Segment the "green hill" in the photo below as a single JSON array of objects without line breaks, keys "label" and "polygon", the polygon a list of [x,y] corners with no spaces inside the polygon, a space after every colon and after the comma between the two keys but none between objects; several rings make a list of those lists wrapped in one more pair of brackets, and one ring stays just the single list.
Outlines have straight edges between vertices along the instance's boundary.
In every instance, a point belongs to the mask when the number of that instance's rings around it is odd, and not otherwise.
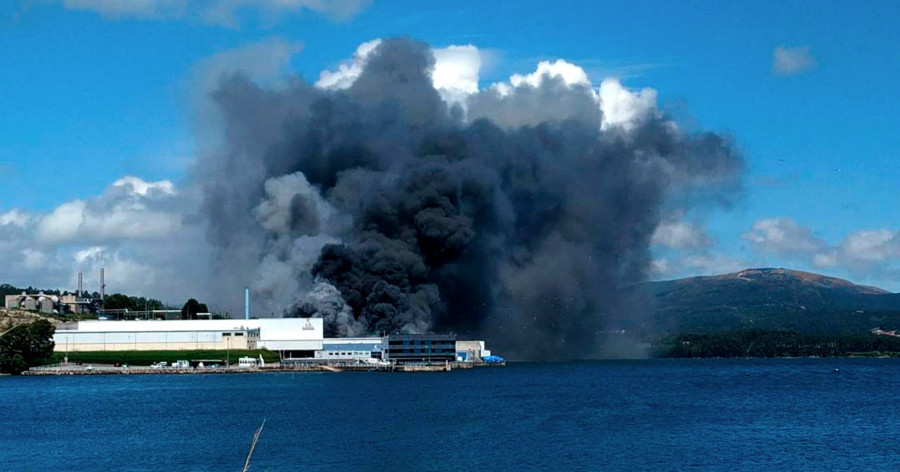
[{"label": "green hill", "polygon": [[873,328],[900,329],[900,294],[891,293],[879,288],[854,284],[845,280],[812,273],[782,269],[765,268],[745,270],[729,274],[646,283],[637,288],[650,297],[652,318],[655,331],[663,333],[709,333],[743,329],[766,330],[780,329],[812,333],[856,333],[867,332]]}]

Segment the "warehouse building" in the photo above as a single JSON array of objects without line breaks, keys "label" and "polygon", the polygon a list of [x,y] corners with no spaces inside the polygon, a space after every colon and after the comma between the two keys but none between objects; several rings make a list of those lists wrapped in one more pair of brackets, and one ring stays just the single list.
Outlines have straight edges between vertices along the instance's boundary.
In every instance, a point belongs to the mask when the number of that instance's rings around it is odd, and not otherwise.
[{"label": "warehouse building", "polygon": [[313,358],[316,352],[322,350],[323,336],[323,325],[321,319],[285,318],[281,319],[221,320],[174,320],[104,321],[79,321],[74,329],[58,329],[54,335],[55,351],[181,350],[202,349],[218,350],[235,349],[266,349],[279,352],[286,358]]}]

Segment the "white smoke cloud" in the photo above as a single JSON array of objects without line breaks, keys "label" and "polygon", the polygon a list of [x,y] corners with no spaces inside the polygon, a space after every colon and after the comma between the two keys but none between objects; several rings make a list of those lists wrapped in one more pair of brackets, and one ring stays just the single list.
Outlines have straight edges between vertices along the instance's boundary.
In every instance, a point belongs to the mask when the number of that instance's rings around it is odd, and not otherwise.
[{"label": "white smoke cloud", "polygon": [[294,227],[302,226],[301,230],[308,234],[315,234],[320,232],[323,227],[327,225],[331,216],[335,211],[331,205],[322,198],[320,192],[309,183],[304,174],[299,172],[269,179],[264,183],[264,188],[267,198],[253,212],[262,227],[268,231],[283,236],[289,234]]},{"label": "white smoke cloud", "polygon": [[347,305],[337,288],[326,282],[319,281],[312,289],[298,296],[294,302],[290,311],[297,315],[309,316],[314,314],[323,318],[326,326],[338,328],[338,332],[328,334],[337,337],[355,337],[369,334],[366,326],[354,318],[351,307]]},{"label": "white smoke cloud", "polygon": [[264,185],[265,198],[253,211],[254,216],[262,229],[272,236],[265,249],[263,258],[256,269],[251,288],[270,304],[266,308],[272,313],[279,313],[295,299],[297,293],[303,293],[313,288],[313,280],[310,274],[312,267],[325,244],[341,242],[333,235],[337,223],[333,220],[337,212],[322,196],[319,190],[310,184],[301,172],[268,179]]},{"label": "white smoke cloud", "polygon": [[273,37],[247,44],[240,47],[219,52],[201,60],[193,67],[191,88],[194,94],[204,100],[208,100],[223,77],[239,72],[245,74],[256,83],[267,86],[274,86],[287,75],[287,68],[292,57],[300,52],[303,47],[303,43],[288,41],[279,37]]}]

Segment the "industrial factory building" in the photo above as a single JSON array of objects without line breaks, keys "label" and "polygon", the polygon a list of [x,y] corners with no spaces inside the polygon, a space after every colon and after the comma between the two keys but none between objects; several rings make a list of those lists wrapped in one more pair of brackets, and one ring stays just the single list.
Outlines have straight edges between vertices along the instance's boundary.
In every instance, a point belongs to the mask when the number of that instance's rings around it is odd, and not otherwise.
[{"label": "industrial factory building", "polygon": [[45,314],[60,314],[71,313],[76,314],[89,313],[94,300],[90,298],[80,297],[73,294],[57,295],[49,295],[42,293],[23,293],[16,295],[5,295],[4,306],[8,309],[19,309],[31,311],[38,311]]},{"label": "industrial factory building", "polygon": [[4,305],[6,309],[18,309],[30,311],[36,311],[46,314],[82,314],[95,312],[100,307],[105,296],[105,269],[100,269],[100,298],[89,297],[87,292],[83,290],[83,274],[79,272],[77,278],[77,289],[74,294],[64,293],[60,295],[46,294],[42,292],[36,293],[30,293],[22,292],[21,294],[5,296]]},{"label": "industrial factory building", "polygon": [[484,341],[458,341],[454,334],[427,334],[405,335],[395,334],[382,337],[348,338],[324,338],[323,320],[319,318],[272,318],[268,319],[208,320],[162,320],[80,321],[72,328],[59,327],[54,335],[55,350],[59,352],[100,351],[124,351],[262,349],[278,352],[283,360],[289,362],[351,362],[377,359],[394,363],[438,363],[458,361],[476,362],[490,353],[484,349]]},{"label": "industrial factory building", "polygon": [[323,329],[322,319],[304,319],[199,320],[79,321],[74,329],[58,329],[54,335],[55,351],[64,351],[187,350],[266,349],[282,353],[286,357],[313,357],[317,351],[322,351]]}]

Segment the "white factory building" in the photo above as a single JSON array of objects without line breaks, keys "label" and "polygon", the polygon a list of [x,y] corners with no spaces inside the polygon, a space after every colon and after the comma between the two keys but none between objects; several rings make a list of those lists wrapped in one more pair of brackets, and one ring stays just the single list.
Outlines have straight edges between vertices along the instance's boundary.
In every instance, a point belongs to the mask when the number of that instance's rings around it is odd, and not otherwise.
[{"label": "white factory building", "polygon": [[[265,349],[279,353],[283,361],[337,362],[389,358],[391,348],[396,356],[400,351],[415,357],[430,356],[431,343],[424,344],[427,340],[391,340],[393,335],[385,337],[324,338],[322,318],[270,318],[266,319],[182,320],[87,320],[58,327],[54,335],[56,352],[217,350],[238,349]],[[455,335],[420,335],[420,337],[438,336],[449,337],[450,346],[443,354],[460,361],[477,361],[491,353],[485,349],[484,341],[457,341]]]},{"label": "white factory building", "polygon": [[323,348],[323,324],[321,318],[271,318],[273,319],[225,320],[175,320],[79,321],[74,329],[58,329],[54,335],[55,350],[60,352],[146,350],[187,350],[266,349],[282,353],[284,357],[312,357]]}]

